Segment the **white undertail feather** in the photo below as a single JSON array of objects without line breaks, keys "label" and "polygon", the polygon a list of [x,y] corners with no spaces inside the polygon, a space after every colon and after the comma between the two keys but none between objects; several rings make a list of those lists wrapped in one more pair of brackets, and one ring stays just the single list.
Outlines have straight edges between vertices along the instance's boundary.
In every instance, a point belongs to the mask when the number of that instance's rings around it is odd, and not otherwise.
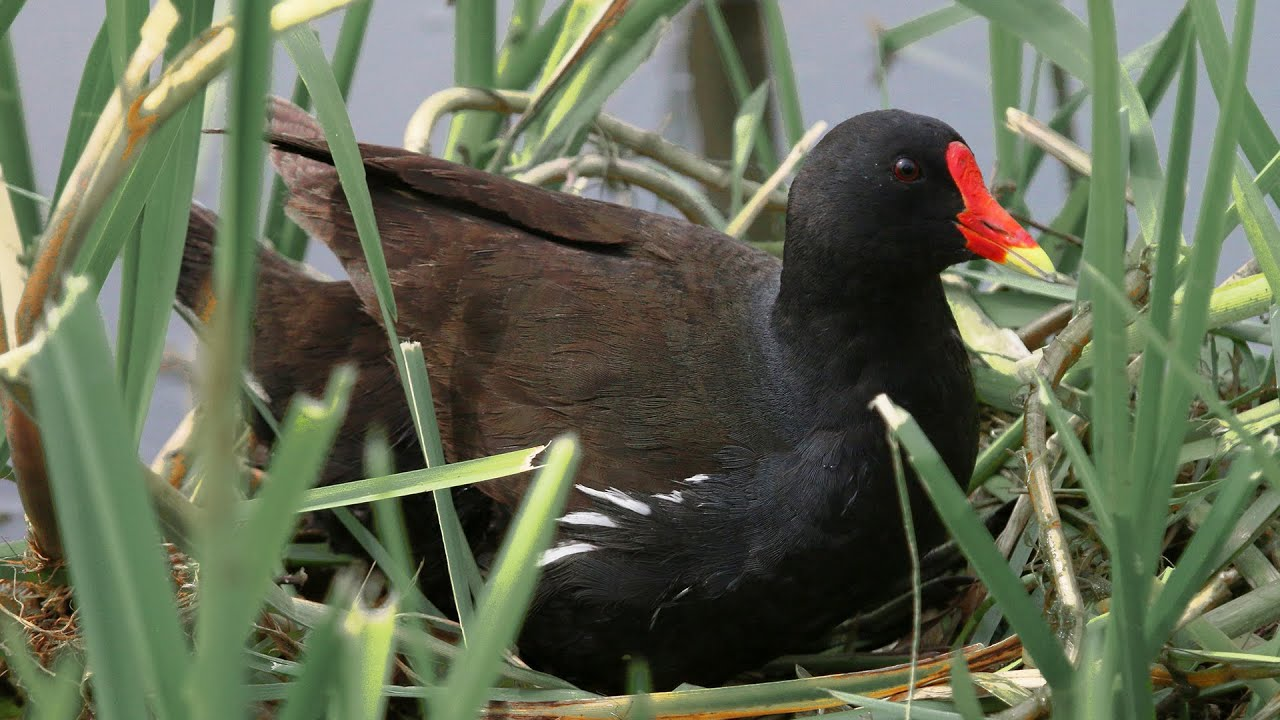
[{"label": "white undertail feather", "polygon": [[538,565],[544,567],[565,558],[573,555],[588,552],[598,548],[594,545],[589,543],[579,542],[570,542],[568,543],[562,543],[545,551],[540,558]]},{"label": "white undertail feather", "polygon": [[575,525],[596,526],[614,528],[618,527],[617,523],[611,518],[603,513],[595,512],[571,512],[558,519],[560,523],[571,525]]},{"label": "white undertail feather", "polygon": [[668,493],[661,493],[653,494],[654,498],[663,500],[680,505],[683,501],[682,493],[679,489]]},{"label": "white undertail feather", "polygon": [[646,516],[650,515],[652,511],[650,506],[615,488],[610,488],[606,490],[601,490],[578,484],[577,489],[596,498],[607,501],[617,506],[635,513]]}]

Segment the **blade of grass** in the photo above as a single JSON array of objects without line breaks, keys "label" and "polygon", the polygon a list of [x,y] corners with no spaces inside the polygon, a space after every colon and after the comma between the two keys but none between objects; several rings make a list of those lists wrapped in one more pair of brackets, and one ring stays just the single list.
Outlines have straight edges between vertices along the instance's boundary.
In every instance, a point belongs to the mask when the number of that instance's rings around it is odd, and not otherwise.
[{"label": "blade of grass", "polygon": [[88,53],[70,117],[70,122],[62,151],[60,168],[51,203],[56,205],[76,163],[82,154],[100,114],[115,88],[114,79],[111,72],[106,24],[104,20]]},{"label": "blade of grass", "polygon": [[[922,720],[963,720],[962,716],[954,712],[929,707],[915,706],[883,699],[872,698],[857,694],[831,690],[831,695],[849,704],[876,711],[874,717],[895,718]],[[862,709],[842,712],[824,714],[824,718],[842,718],[846,720],[868,717]]]},{"label": "blade of grass", "polygon": [[1025,415],[1019,415],[1009,426],[1003,429],[998,437],[982,450],[975,464],[975,468],[965,492],[971,493],[983,484],[1008,462],[1014,448],[1019,447],[1021,443],[1025,426]]},{"label": "blade of grass", "polygon": [[[349,5],[344,13],[333,54],[332,68],[341,96],[346,100],[353,82],[355,70],[364,41],[373,0],[360,0]],[[263,234],[282,255],[299,261],[305,256],[307,241],[305,232],[285,216],[284,207],[286,191],[282,181],[277,177],[272,181],[271,198]],[[295,83],[291,101],[296,105],[305,109],[310,108],[310,96],[303,81],[299,78]]]},{"label": "blade of grass", "polygon": [[1051,631],[1032,602],[1026,595],[1021,582],[1011,571],[980,520],[973,511],[956,481],[915,420],[886,396],[881,394],[873,402],[873,407],[880,413],[889,429],[907,450],[910,460],[936,509],[954,538],[992,595],[1001,605],[1010,624],[1019,635],[1027,652],[1032,656],[1050,686],[1065,693],[1070,687],[1072,669]]},{"label": "blade of grass", "polygon": [[[234,513],[245,517],[243,524],[230,523],[216,552],[205,551],[206,560],[201,565],[201,601],[197,621],[197,666],[192,670],[223,673],[219,678],[199,678],[195,684],[194,707],[227,707],[243,701],[241,650],[251,630],[284,549],[294,530],[294,517],[307,489],[317,481],[333,440],[342,422],[356,373],[347,365],[335,369],[322,402],[299,397],[292,403],[277,440],[267,474],[270,480],[263,484],[257,498]],[[234,683],[236,696],[214,700],[206,694],[215,691],[227,692]]]},{"label": "blade of grass", "polygon": [[332,69],[342,98],[346,99],[353,84],[355,71],[363,48],[372,7],[372,0],[358,0],[348,5],[344,12],[333,54]]},{"label": "blade of grass", "polygon": [[[419,596],[413,577],[414,560],[411,551],[403,513],[398,498],[389,498],[372,502],[374,521],[378,539],[386,552],[388,562],[383,565],[395,588],[404,598],[403,604],[408,612],[422,612],[415,599]],[[385,477],[394,474],[393,456],[384,434],[375,429],[366,437],[364,470],[367,478]]]},{"label": "blade of grass", "polygon": [[[1259,192],[1268,195],[1280,188],[1280,153],[1276,154],[1258,173],[1253,181]],[[1240,221],[1236,207],[1233,202],[1228,208],[1226,222],[1223,230],[1224,234],[1229,234],[1238,226]]]},{"label": "blade of grass", "polygon": [[762,123],[768,94],[768,84],[761,84],[741,105],[734,123],[734,131],[731,180],[730,189],[730,216],[734,216],[740,211],[742,203],[742,182],[747,166],[747,162],[752,151]]},{"label": "blade of grass", "polygon": [[52,692],[46,693],[41,703],[30,708],[32,720],[64,720],[68,718],[79,717],[83,710],[82,681],[84,670],[81,660],[73,653],[68,652],[59,657],[54,667],[55,683]]},{"label": "blade of grass", "polygon": [[[194,190],[205,95],[197,94],[190,104],[157,133],[158,147],[170,146],[155,174],[155,190],[149,197],[134,252],[126,254],[122,275],[120,319],[117,338],[118,360],[126,408],[133,420],[133,437],[140,440],[156,381],[165,344],[172,303],[179,275],[190,206]],[[183,9],[182,20],[170,38],[169,60],[210,25],[213,9],[213,0],[189,0]]]},{"label": "blade of grass", "polygon": [[1083,21],[1055,0],[958,0],[958,3],[985,17],[991,22],[1007,29],[1035,47],[1048,58],[1085,83],[1090,83],[1094,77],[1091,67],[1089,32]]},{"label": "blade of grass", "polygon": [[[1107,494],[1092,499],[1096,515],[1110,515],[1113,583],[1112,610],[1117,620],[1108,626],[1109,648],[1114,649],[1119,685],[1113,712],[1123,717],[1147,717],[1153,713],[1148,666],[1150,661],[1141,631],[1149,588],[1149,575],[1143,571],[1148,561],[1136,553],[1141,546],[1138,533],[1145,523],[1140,516],[1140,488],[1129,468],[1128,445],[1131,440],[1125,318],[1121,309],[1110,303],[1093,303],[1093,333],[1096,356],[1091,393],[1092,424],[1090,434],[1098,474],[1109,479]],[[1127,210],[1125,204],[1128,149],[1122,125],[1127,109],[1121,109],[1119,57],[1114,13],[1110,0],[1089,0],[1088,15],[1092,36],[1093,104],[1092,127],[1093,170],[1083,259],[1110,285],[1119,286],[1123,283]],[[1091,299],[1094,294],[1092,283],[1084,283],[1081,294]]]},{"label": "blade of grass", "polygon": [[106,0],[106,22],[112,71],[114,76],[118,78],[123,74],[128,60],[140,39],[140,28],[149,11],[147,0]]},{"label": "blade of grass", "polygon": [[24,689],[28,702],[39,705],[51,691],[54,679],[46,669],[32,656],[25,628],[16,617],[4,613],[0,618],[0,631],[3,642],[2,650],[8,667],[20,686]]},{"label": "blade of grass", "polygon": [[[282,433],[277,439],[267,474],[269,481],[264,483],[253,501],[244,505],[246,520],[240,532],[246,550],[252,549],[253,560],[244,564],[245,576],[261,583],[268,579],[292,534],[295,515],[307,492],[320,476],[333,440],[344,419],[350,393],[355,383],[355,370],[343,364],[334,369],[322,400],[299,397],[293,401],[281,427]],[[250,598],[244,604],[256,606],[257,601]],[[256,607],[243,614],[251,615]]]},{"label": "blade of grass", "polygon": [[432,703],[439,717],[463,719],[474,717],[484,702],[485,694],[498,675],[503,653],[514,640],[532,597],[539,571],[537,559],[550,543],[555,531],[553,519],[563,508],[579,458],[579,445],[572,435],[559,437],[548,446],[546,463],[530,486],[508,531],[478,603],[474,628],[469,644],[450,671],[446,679],[447,691]]},{"label": "blade of grass", "polygon": [[[454,84],[458,86],[491,89],[496,86],[496,2],[492,0],[459,0],[455,4]],[[467,126],[474,119],[482,118],[486,114],[470,111],[455,114],[452,120],[445,153],[445,158],[459,162],[469,162],[478,155],[478,148],[462,144],[465,140],[487,140],[483,138],[469,138]]]},{"label": "blade of grass", "polygon": [[889,58],[896,52],[913,44],[951,28],[975,17],[975,12],[958,4],[952,4],[920,15],[891,28],[878,32],[877,37],[880,57]]},{"label": "blade of grass", "polygon": [[[1229,75],[1219,112],[1201,204],[1188,264],[1188,270],[1176,323],[1171,328],[1174,353],[1168,361],[1191,365],[1199,359],[1201,345],[1209,322],[1209,309],[1221,247],[1223,224],[1245,105],[1245,79],[1252,36],[1253,0],[1243,0],[1238,4],[1235,43],[1232,49]],[[1161,426],[1168,427],[1184,418],[1191,398],[1191,388],[1180,382],[1164,382],[1160,402]],[[1160,438],[1152,470],[1158,477],[1173,478],[1181,439],[1167,434]],[[1202,13],[1196,12],[1198,36],[1203,43],[1204,27],[1198,22]],[[1200,0],[1192,0],[1193,9]]]},{"label": "blade of grass", "polygon": [[[7,350],[18,345],[16,319],[22,291],[27,281],[27,273],[24,261],[25,254],[22,246],[21,231],[9,200],[9,194],[2,191],[4,182],[3,166],[0,166],[0,349]],[[4,463],[8,461],[8,439],[6,435],[0,446],[0,455],[5,456]]]},{"label": "blade of grass", "polygon": [[543,162],[560,153],[575,153],[586,126],[602,109],[609,96],[649,58],[669,26],[669,21],[660,15],[644,33],[629,41],[623,40],[621,33],[605,35],[601,43],[582,59],[553,102],[547,104],[538,124],[540,132],[529,140],[533,149],[522,156],[523,164],[531,165]]},{"label": "blade of grass", "polygon": [[63,440],[58,452],[47,453],[54,499],[76,599],[80,631],[84,640],[100,718],[145,718],[150,697],[158,717],[180,717],[182,677],[188,664],[165,553],[161,550],[159,529],[133,452],[121,400],[115,389],[114,370],[104,328],[83,278],[67,279],[65,302],[49,315],[46,338],[29,367],[37,418],[44,433]]},{"label": "blade of grass", "polygon": [[396,567],[396,562],[390,553],[377,536],[346,507],[332,508],[333,514],[375,567],[382,568],[384,573],[390,578],[396,591],[404,588],[411,602],[425,609],[413,612],[429,613],[443,617],[443,613],[429,604],[428,600],[423,596],[412,573],[407,571],[401,576],[401,568]]},{"label": "blade of grass", "polygon": [[988,264],[975,269],[960,267],[954,267],[947,271],[971,280],[997,282],[1022,291],[1061,302],[1075,302],[1077,298],[1077,288],[1069,284],[1061,283],[1053,283],[1009,270],[997,265]]},{"label": "blade of grass", "polygon": [[648,665],[645,661],[633,659],[628,665],[627,676],[626,693],[635,698],[627,717],[636,720],[657,720],[649,696],[652,691],[652,684],[651,675]]},{"label": "blade of grass", "polygon": [[[108,48],[112,66],[112,75],[117,79],[123,78],[128,60],[139,43],[142,24],[148,13],[148,3],[144,0],[106,0],[107,11],[105,22],[108,33]],[[122,279],[122,287],[130,288],[136,284],[137,279],[134,275],[140,253],[141,229],[136,223],[130,225],[121,238],[124,245],[124,255]],[[122,301],[120,330],[128,336],[132,331],[131,325],[133,308],[131,295],[125,291]],[[128,367],[128,358],[122,354],[119,365],[123,371]],[[126,408],[131,409],[130,397],[126,394]],[[126,346],[125,353],[130,349]]]},{"label": "blade of grass", "polygon": [[1162,647],[1192,598],[1218,568],[1214,566],[1220,550],[1228,538],[1240,514],[1254,494],[1261,476],[1249,451],[1235,459],[1208,516],[1194,534],[1180,555],[1177,563],[1151,607],[1145,623],[1146,645],[1153,653]]},{"label": "blade of grass", "polygon": [[[1158,38],[1147,44],[1144,49],[1152,44],[1156,45],[1146,65],[1136,83],[1137,90],[1149,112],[1155,112],[1179,70],[1183,56],[1190,49],[1194,31],[1188,10],[1184,6],[1169,29]],[[1130,70],[1128,63],[1122,62],[1126,70]]]},{"label": "blade of grass", "polygon": [[356,602],[348,611],[340,628],[347,641],[348,660],[335,688],[342,695],[334,705],[351,708],[350,717],[368,720],[379,720],[385,717],[386,698],[383,693],[383,687],[388,678],[393,658],[393,642],[397,605],[393,597],[377,608],[367,608]]},{"label": "blade of grass", "polygon": [[[741,106],[745,104],[750,92],[749,77],[726,20],[717,0],[704,0],[703,6],[711,32],[724,67],[725,75],[735,99]],[[767,125],[758,128],[754,146],[755,160],[762,170],[773,170],[779,159],[772,139],[769,135]]]},{"label": "blade of grass", "polygon": [[954,704],[961,717],[965,720],[981,720],[985,717],[978,699],[976,690],[967,665],[958,643],[952,647],[951,673],[950,684],[952,691]]},{"label": "blade of grass", "polygon": [[922,607],[920,558],[909,492],[903,465],[903,454],[895,436],[890,432],[886,432],[886,440],[889,446],[897,495],[910,562],[911,593],[912,599],[912,621],[909,672],[907,685],[908,689],[905,705],[906,715],[910,716],[914,699],[914,690],[918,682]]},{"label": "blade of grass", "polygon": [[12,23],[25,4],[26,0],[4,0],[0,2],[0,36],[6,36]]},{"label": "blade of grass", "polygon": [[990,24],[988,28],[989,38],[989,56],[991,79],[991,96],[996,145],[996,166],[991,182],[997,189],[997,197],[1003,195],[1000,190],[1017,181],[1019,138],[1005,125],[1006,109],[1021,107],[1021,97],[1023,48],[1021,40],[1015,35],[999,25]]},{"label": "blade of grass", "polygon": [[779,187],[785,178],[790,175],[812,147],[816,145],[828,128],[826,121],[819,121],[808,129],[797,145],[790,149],[787,155],[761,186],[744,205],[740,212],[725,224],[724,233],[732,237],[740,238],[764,209],[770,194]]},{"label": "blade of grass", "polygon": [[163,188],[157,189],[161,169],[166,159],[173,153],[180,134],[167,125],[142,150],[137,160],[108,200],[88,233],[84,244],[71,266],[76,273],[87,276],[95,293],[99,292],[128,238],[139,222],[143,209],[153,194],[163,192]]},{"label": "blade of grass", "polygon": [[[1187,624],[1186,631],[1200,646],[1209,651],[1224,653],[1240,653],[1240,647],[1229,637],[1209,624],[1201,617]],[[1260,697],[1267,698],[1273,697],[1280,692],[1280,683],[1270,678],[1261,679],[1245,679],[1241,681]]]},{"label": "blade of grass", "polygon": [[[398,499],[384,499],[373,504],[374,519],[380,541],[389,554],[389,563],[383,565],[401,599],[400,604],[406,613],[440,612],[423,596],[416,582],[415,566],[401,505]],[[379,433],[371,433],[366,442],[365,471],[369,477],[387,476],[393,473],[393,457],[385,437]],[[414,643],[402,648],[414,673],[424,684],[435,682],[429,646],[419,643]],[[421,716],[426,717],[429,709],[424,699],[418,704]]]},{"label": "blade of grass", "polygon": [[[541,13],[542,0],[517,0],[507,37],[498,57],[498,85],[504,89],[526,88],[537,78],[563,29],[565,21],[571,7],[570,3],[562,3],[556,7],[541,25],[537,25],[537,20]],[[526,28],[534,28],[527,33]]]},{"label": "blade of grass", "polygon": [[370,275],[378,299],[383,322],[392,349],[399,345],[394,330],[397,311],[364,172],[363,164],[343,98],[332,71],[316,38],[306,28],[294,28],[282,34],[281,41],[295,64],[312,97],[355,223]]},{"label": "blade of grass", "polygon": [[606,36],[619,34],[616,28],[621,16],[627,11],[629,0],[578,0],[567,4],[569,8],[550,53],[542,64],[542,70],[533,96],[522,114],[499,140],[498,148],[485,166],[489,171],[496,172],[509,162],[522,166],[527,165],[532,143],[513,159],[512,153],[516,140],[523,135],[535,139],[543,134],[549,109],[558,102],[566,86],[576,75],[585,58],[597,53],[597,49]]},{"label": "blade of grass", "polygon": [[[479,571],[454,506],[450,488],[432,491],[445,551],[453,596],[465,642],[469,625],[474,613],[473,598],[479,593],[482,583]],[[445,467],[445,461],[425,359],[419,342],[401,343],[402,365],[406,371],[404,381],[416,432],[428,468]]]},{"label": "blade of grass", "polygon": [[277,716],[277,720],[307,720],[324,716],[326,706],[338,704],[331,702],[331,692],[344,657],[343,649],[339,634],[339,623],[342,615],[337,606],[348,604],[353,593],[354,584],[346,575],[339,575],[331,586],[327,613],[307,634],[302,644],[303,648],[300,675],[288,685],[283,707]]},{"label": "blade of grass", "polygon": [[9,36],[0,29],[0,88],[5,88],[0,94],[0,124],[5,130],[0,136],[0,162],[12,206],[12,211],[16,219],[24,252],[29,253],[42,225],[42,212],[35,199],[19,190],[36,193],[36,186],[16,61]]},{"label": "blade of grass", "polygon": [[[1191,0],[1188,4],[1195,25],[1207,76],[1221,107],[1225,107],[1232,91],[1231,63],[1236,54],[1234,48],[1228,47],[1228,41],[1222,18],[1215,3]],[[1260,171],[1280,150],[1280,142],[1254,99],[1246,87],[1243,91],[1239,136],[1239,143],[1251,165]],[[1280,184],[1272,187],[1270,193],[1274,201],[1280,202]],[[1238,19],[1241,11],[1237,5],[1235,12]]]},{"label": "blade of grass", "polygon": [[543,451],[545,447],[536,447],[473,460],[449,464],[434,468],[409,471],[386,477],[367,479],[315,488],[306,493],[298,512],[306,512],[367,502],[478,482],[518,474],[535,468],[534,461]]},{"label": "blade of grass", "polygon": [[[272,179],[268,197],[268,205],[265,217],[262,234],[282,256],[301,262],[305,257],[308,238],[303,230],[286,215],[285,208],[288,197],[288,191],[281,178],[277,175]],[[310,96],[301,78],[296,78],[289,102],[303,109],[310,109]]]},{"label": "blade of grass", "polygon": [[761,4],[764,28],[771,67],[775,95],[782,120],[783,131],[787,146],[794,146],[800,139],[806,130],[784,21],[778,0],[764,0]]},{"label": "blade of grass", "polygon": [[1268,315],[1268,321],[1271,331],[1271,343],[1272,365],[1275,373],[1275,377],[1280,378],[1280,304],[1273,304]]},{"label": "blade of grass", "polygon": [[[1152,269],[1152,283],[1149,293],[1148,314],[1156,331],[1166,336],[1170,328],[1177,277],[1177,262],[1182,252],[1181,231],[1186,199],[1185,187],[1188,174],[1195,105],[1196,73],[1196,54],[1189,34],[1184,48],[1170,139],[1169,160],[1156,238],[1156,254]],[[1154,507],[1163,507],[1168,501],[1173,485],[1155,472],[1154,460],[1161,432],[1168,420],[1161,406],[1161,386],[1165,381],[1165,357],[1159,348],[1148,346],[1141,372],[1136,404],[1132,467],[1144,476],[1143,493]],[[1161,533],[1153,526],[1163,524],[1164,518],[1155,513],[1149,513],[1140,535],[1144,544],[1140,557],[1154,557]],[[1194,32],[1188,24],[1188,33]]]},{"label": "blade of grass", "polygon": [[1272,292],[1273,297],[1280,297],[1280,227],[1266,204],[1261,192],[1241,162],[1237,158],[1232,185],[1232,192],[1239,219],[1244,228],[1249,243]]},{"label": "blade of grass", "polygon": [[238,554],[240,535],[235,523],[235,505],[242,486],[236,461],[241,412],[238,394],[226,391],[238,385],[248,349],[256,282],[260,198],[262,194],[264,148],[261,139],[271,75],[271,5],[252,0],[237,0],[232,24],[236,40],[231,52],[228,92],[228,131],[224,153],[220,221],[213,262],[213,283],[217,305],[209,327],[203,389],[204,415],[197,432],[202,445],[206,477],[201,490],[204,507],[203,528],[198,542],[201,548],[201,600],[196,622],[197,643],[190,690],[195,718],[210,720],[243,716],[249,704],[241,669],[241,654],[252,616],[245,616],[246,608],[255,608],[263,588],[251,587],[259,578],[243,573],[246,563],[264,562]]}]

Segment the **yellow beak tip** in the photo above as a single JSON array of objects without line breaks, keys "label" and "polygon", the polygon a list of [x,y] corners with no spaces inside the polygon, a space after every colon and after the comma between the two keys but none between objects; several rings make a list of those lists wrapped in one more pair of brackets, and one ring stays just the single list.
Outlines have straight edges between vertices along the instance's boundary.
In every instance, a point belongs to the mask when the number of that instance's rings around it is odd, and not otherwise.
[{"label": "yellow beak tip", "polygon": [[1003,264],[1022,273],[1043,279],[1051,279],[1056,273],[1056,269],[1046,252],[1038,246],[1027,247],[1010,248]]}]

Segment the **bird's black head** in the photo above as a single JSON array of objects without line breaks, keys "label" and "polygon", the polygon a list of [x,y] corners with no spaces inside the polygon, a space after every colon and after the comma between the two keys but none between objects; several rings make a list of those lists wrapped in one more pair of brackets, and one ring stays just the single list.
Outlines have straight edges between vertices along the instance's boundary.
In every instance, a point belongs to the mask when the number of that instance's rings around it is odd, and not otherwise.
[{"label": "bird's black head", "polygon": [[843,287],[915,280],[934,276],[950,265],[981,256],[1036,275],[1052,271],[1052,264],[1026,231],[1003,210],[986,189],[972,153],[956,131],[940,120],[899,110],[866,112],[837,125],[814,147],[791,187],[784,255],[783,291],[838,296]]}]

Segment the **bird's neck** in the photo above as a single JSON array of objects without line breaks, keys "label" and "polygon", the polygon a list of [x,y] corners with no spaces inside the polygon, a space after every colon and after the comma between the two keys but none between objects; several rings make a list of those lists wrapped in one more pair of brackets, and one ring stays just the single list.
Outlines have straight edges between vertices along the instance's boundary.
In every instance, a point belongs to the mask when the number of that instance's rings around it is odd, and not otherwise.
[{"label": "bird's neck", "polygon": [[892,291],[877,287],[868,292],[851,289],[844,304],[808,303],[793,305],[782,287],[770,318],[775,344],[787,374],[776,388],[790,408],[803,408],[804,417],[792,416],[792,427],[807,432],[836,431],[884,436],[879,419],[868,406],[882,392],[914,415],[957,475],[969,472],[976,438],[977,408],[967,354],[945,296],[941,280],[935,274],[926,281],[896,286]]},{"label": "bird's neck", "polygon": [[917,364],[926,366],[955,360],[953,353],[943,356],[928,353],[956,346],[956,328],[939,276],[933,274],[919,278],[858,278],[825,292],[803,287],[797,291],[784,275],[770,317],[771,329],[783,353],[789,356],[790,367],[797,368],[798,380],[831,390],[850,383],[864,386],[869,373],[884,367],[890,377],[906,377]]}]

